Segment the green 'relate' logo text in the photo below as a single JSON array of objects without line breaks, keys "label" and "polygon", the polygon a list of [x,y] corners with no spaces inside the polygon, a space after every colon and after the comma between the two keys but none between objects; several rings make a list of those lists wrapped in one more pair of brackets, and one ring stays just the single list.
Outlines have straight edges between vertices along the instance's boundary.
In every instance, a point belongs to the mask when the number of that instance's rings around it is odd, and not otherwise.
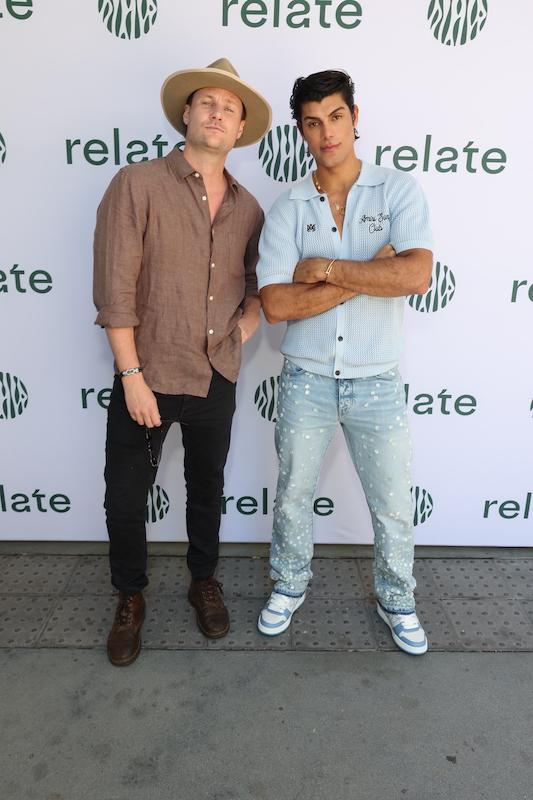
[{"label": "green 'relate' logo text", "polygon": [[56,513],[66,513],[70,511],[71,507],[71,502],[69,497],[63,493],[56,493],[50,496],[38,489],[30,490],[23,492],[16,491],[13,494],[4,484],[0,484],[0,512],[5,513],[31,513],[38,512],[47,514],[49,510]]},{"label": "green 'relate' logo text", "polygon": [[28,403],[28,394],[25,386],[19,378],[6,372],[0,372],[0,420],[5,419],[13,419],[23,413]]},{"label": "green 'relate' logo text", "polygon": [[435,142],[432,134],[425,134],[423,143],[419,141],[416,147],[412,145],[402,145],[398,147],[390,144],[376,146],[375,161],[376,165],[391,166],[406,173],[415,170],[426,172],[476,174],[482,171],[491,175],[497,175],[505,170],[507,163],[507,153],[501,148],[493,146],[484,151],[472,139],[463,146],[456,144],[443,146],[439,146],[440,142]]},{"label": "green 'relate' logo text", "polygon": [[428,491],[417,486],[413,486],[411,490],[414,512],[413,522],[414,526],[424,523],[431,515],[433,511],[433,500]]},{"label": "green 'relate' logo text", "polygon": [[533,282],[530,283],[526,280],[514,280],[513,283],[511,295],[511,302],[516,303],[518,299],[526,300],[529,297],[529,301],[533,302]]},{"label": "green 'relate' logo text", "polygon": [[319,26],[328,30],[334,24],[343,29],[351,30],[360,25],[362,16],[362,5],[356,0],[222,0],[222,24],[224,28],[230,26],[230,12],[232,16],[231,23],[235,22],[239,16],[243,24],[250,28],[259,28],[265,25],[275,28],[286,27],[290,29],[307,28]]},{"label": "green 'relate' logo text", "polygon": [[486,23],[488,12],[488,5],[487,0],[431,0],[427,15],[431,29],[435,38],[443,44],[448,46],[464,45],[475,39]]},{"label": "green 'relate' logo text", "polygon": [[3,164],[5,161],[7,153],[7,150],[5,141],[1,133],[0,134],[0,164]]},{"label": "green 'relate' logo text", "polygon": [[438,260],[434,266],[431,281],[428,289],[426,293],[421,295],[411,295],[408,299],[409,305],[417,311],[424,313],[435,312],[445,308],[454,297],[456,284],[454,275],[447,265],[443,265]]},{"label": "green 'relate' logo text", "polygon": [[275,410],[276,412],[277,397],[279,382],[279,376],[264,379],[255,391],[254,402],[261,416],[265,419],[276,423]]},{"label": "green 'relate' logo text", "polygon": [[167,494],[159,485],[155,484],[150,490],[148,495],[146,511],[146,521],[153,523],[163,519],[168,512],[170,507],[170,502]]},{"label": "green 'relate' logo text", "polygon": [[157,14],[157,0],[98,0],[98,11],[109,32],[121,39],[137,39],[149,32],[155,21]]},{"label": "green 'relate' logo text", "polygon": [[66,163],[70,166],[79,161],[84,160],[92,166],[101,166],[109,162],[117,165],[139,163],[155,157],[159,158],[165,156],[167,151],[173,147],[183,150],[185,143],[182,139],[173,145],[161,134],[157,134],[150,143],[136,138],[125,143],[119,128],[113,128],[112,137],[100,138],[92,138],[84,142],[79,138],[66,139]]},{"label": "green 'relate' logo text", "polygon": [[296,125],[287,124],[277,126],[269,131],[260,143],[259,150],[259,159],[268,176],[279,182],[292,182],[303,178],[311,168],[314,162],[313,156],[307,155],[307,149],[304,141],[300,134]]},{"label": "green 'relate' logo text", "polygon": [[4,18],[4,12],[1,10],[4,5],[8,16],[18,21],[26,21],[33,15],[33,0],[4,0],[4,2],[0,1],[0,19]]}]

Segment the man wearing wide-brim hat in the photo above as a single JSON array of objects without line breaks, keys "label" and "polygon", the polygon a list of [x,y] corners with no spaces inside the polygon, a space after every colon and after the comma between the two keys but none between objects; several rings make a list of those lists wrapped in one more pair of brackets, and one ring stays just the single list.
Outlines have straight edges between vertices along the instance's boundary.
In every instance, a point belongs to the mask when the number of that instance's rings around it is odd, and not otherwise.
[{"label": "man wearing wide-brim hat", "polygon": [[[105,507],[110,546],[111,579],[119,594],[117,612],[108,640],[108,656],[116,666],[131,664],[140,652],[145,606],[142,590],[147,586],[145,521],[148,493],[153,486],[164,440],[172,422],[181,423],[187,496],[186,520],[189,543],[187,561],[192,578],[188,596],[202,633],[211,638],[223,637],[230,628],[221,586],[214,576],[217,561],[224,465],[228,451],[242,345],[254,334],[260,320],[255,271],[263,214],[257,202],[223,167],[230,149],[255,143],[265,135],[271,124],[271,107],[261,95],[241,79],[230,62],[222,58],[204,69],[179,70],[166,78],[161,91],[162,106],[170,123],[186,137],[183,152],[175,148],[168,156],[124,167],[112,180],[98,209],[94,248],[94,301],[99,313],[95,322],[105,328],[115,360],[115,379],[108,410]],[[156,508],[161,497],[155,488],[151,495]]]}]

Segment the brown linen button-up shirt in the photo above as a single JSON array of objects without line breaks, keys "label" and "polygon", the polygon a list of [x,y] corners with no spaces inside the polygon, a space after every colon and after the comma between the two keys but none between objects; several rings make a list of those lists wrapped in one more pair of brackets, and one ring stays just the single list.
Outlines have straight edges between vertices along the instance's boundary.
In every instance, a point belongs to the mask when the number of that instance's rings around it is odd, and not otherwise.
[{"label": "brown linen button-up shirt", "polygon": [[147,384],[154,391],[166,394],[188,394],[205,397],[209,389],[213,368],[234,383],[239,373],[242,340],[238,321],[241,316],[244,298],[257,293],[256,266],[258,255],[258,243],[264,216],[256,199],[225,171],[229,189],[212,224],[206,190],[201,175],[190,166],[180,151],[175,148],[168,156],[123,167],[112,180],[98,209],[94,243],[94,300],[98,313],[96,324],[105,327],[134,327],[136,346]]}]

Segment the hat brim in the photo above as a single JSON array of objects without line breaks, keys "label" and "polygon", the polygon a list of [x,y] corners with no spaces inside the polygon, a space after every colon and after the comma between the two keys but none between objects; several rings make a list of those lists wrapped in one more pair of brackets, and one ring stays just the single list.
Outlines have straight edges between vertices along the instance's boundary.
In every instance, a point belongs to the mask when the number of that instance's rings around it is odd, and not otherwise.
[{"label": "hat brim", "polygon": [[201,88],[220,88],[232,92],[240,98],[246,109],[246,119],[243,135],[235,142],[235,148],[253,144],[263,138],[270,128],[272,119],[272,111],[268,102],[252,87],[243,81],[223,70],[215,68],[204,68],[200,69],[177,71],[166,78],[161,89],[161,101],[164,112],[171,125],[185,136],[186,130],[183,120],[183,114],[187,99],[192,93]]}]

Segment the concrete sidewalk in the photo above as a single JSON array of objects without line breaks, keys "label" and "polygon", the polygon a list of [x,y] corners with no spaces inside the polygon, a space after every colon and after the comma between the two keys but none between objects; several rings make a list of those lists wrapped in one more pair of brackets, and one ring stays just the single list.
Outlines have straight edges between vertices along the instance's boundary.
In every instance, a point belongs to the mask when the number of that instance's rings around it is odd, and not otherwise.
[{"label": "concrete sidewalk", "polygon": [[146,652],[128,669],[111,668],[102,650],[24,650],[0,651],[0,795],[3,800],[311,800],[528,800],[533,797],[532,701],[532,657],[528,654],[431,653],[419,659],[399,653],[219,652],[166,651]]},{"label": "concrete sidewalk", "polygon": [[209,641],[200,635],[186,597],[188,575],[183,557],[152,555],[142,653],[136,663],[126,669],[113,668],[106,659],[105,642],[116,602],[109,585],[107,559],[101,555],[18,553],[0,554],[0,800],[306,800],[533,800],[533,557],[417,558],[417,608],[428,633],[431,651],[420,659],[397,651],[376,612],[369,558],[317,558],[313,563],[315,576],[308,598],[285,635],[271,639],[256,632],[256,616],[271,587],[265,558],[222,557],[219,569],[232,619],[232,631],[223,641]]}]

